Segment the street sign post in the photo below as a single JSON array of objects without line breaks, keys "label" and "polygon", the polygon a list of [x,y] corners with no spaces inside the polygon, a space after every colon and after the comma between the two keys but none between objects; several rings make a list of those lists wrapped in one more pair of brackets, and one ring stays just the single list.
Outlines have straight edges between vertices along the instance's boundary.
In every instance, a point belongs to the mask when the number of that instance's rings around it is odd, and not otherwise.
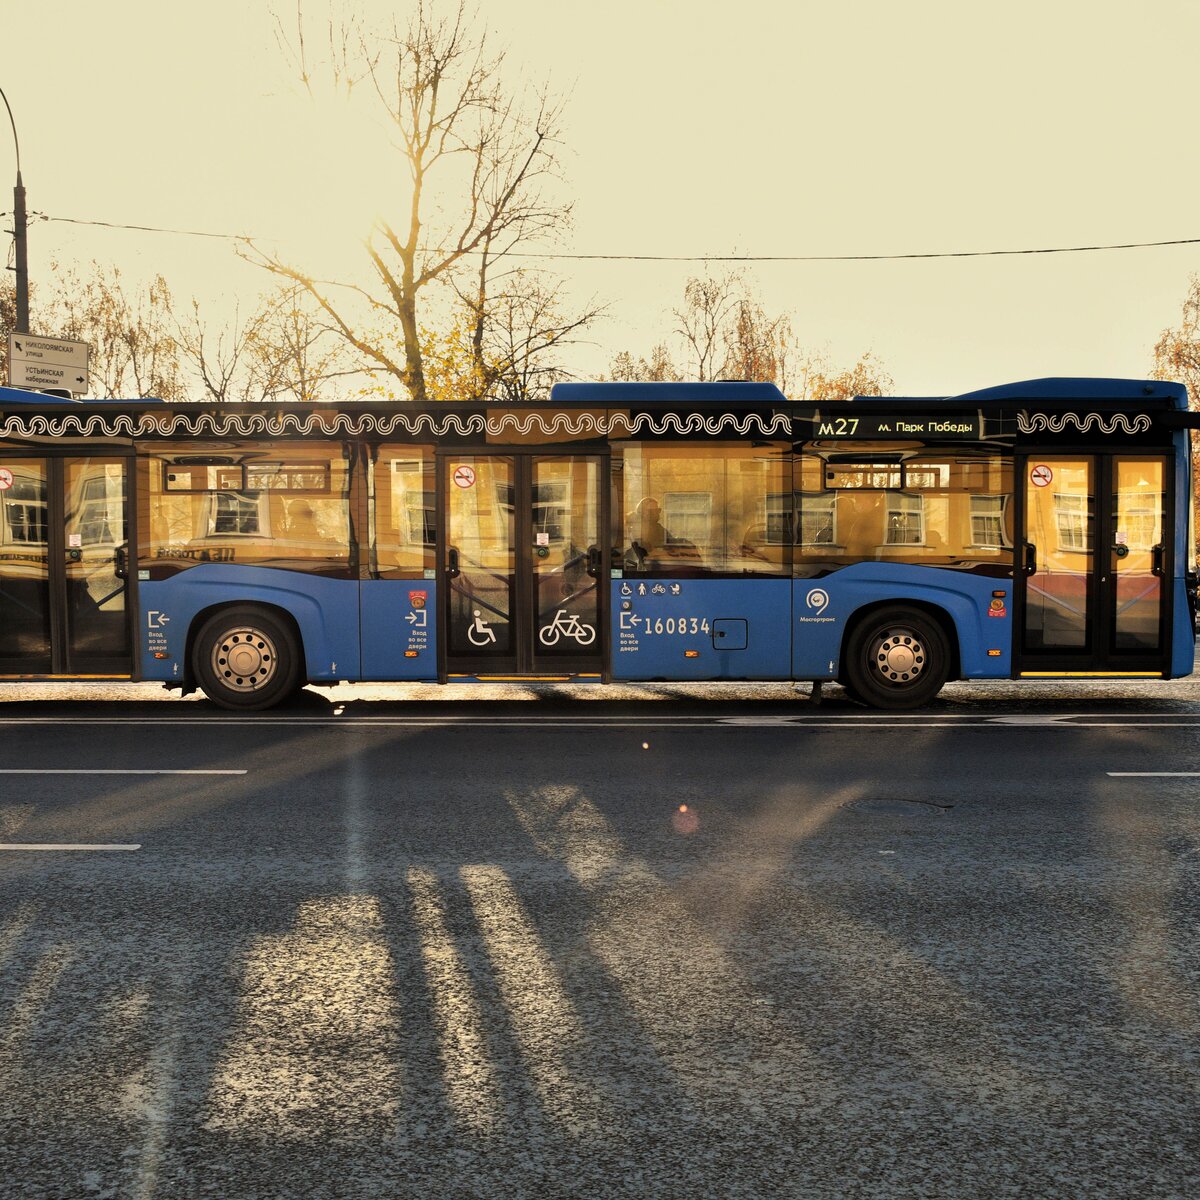
[{"label": "street sign post", "polygon": [[87,343],[20,333],[9,333],[9,386],[37,389],[57,389],[77,394],[87,392],[90,347]]}]

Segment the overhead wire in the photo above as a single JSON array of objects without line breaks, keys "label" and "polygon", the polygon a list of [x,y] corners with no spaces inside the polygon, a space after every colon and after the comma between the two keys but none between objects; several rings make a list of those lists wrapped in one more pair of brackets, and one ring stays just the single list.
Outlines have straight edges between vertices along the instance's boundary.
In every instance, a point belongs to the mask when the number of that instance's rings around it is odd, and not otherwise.
[{"label": "overhead wire", "polygon": [[[507,257],[540,260],[705,263],[835,262],[864,262],[1025,256],[1100,252],[1194,245],[1200,245],[1200,237],[1042,247],[884,253],[876,254],[728,255],[712,254],[680,255],[512,251]],[[209,238],[249,244],[266,239],[253,235],[132,224],[30,213],[37,220],[135,231]],[[445,253],[445,247],[421,248],[425,253]]]}]

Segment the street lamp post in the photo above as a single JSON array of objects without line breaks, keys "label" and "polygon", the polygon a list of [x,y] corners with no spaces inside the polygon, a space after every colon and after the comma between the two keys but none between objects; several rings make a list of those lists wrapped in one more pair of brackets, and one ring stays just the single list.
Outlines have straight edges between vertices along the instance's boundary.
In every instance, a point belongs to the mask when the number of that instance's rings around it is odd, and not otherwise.
[{"label": "street lamp post", "polygon": [[15,254],[16,318],[14,333],[29,333],[29,291],[27,249],[27,218],[25,194],[20,165],[19,141],[11,107],[4,92],[0,88],[0,95],[8,112],[13,132],[17,166],[16,180],[14,188],[13,231]]}]

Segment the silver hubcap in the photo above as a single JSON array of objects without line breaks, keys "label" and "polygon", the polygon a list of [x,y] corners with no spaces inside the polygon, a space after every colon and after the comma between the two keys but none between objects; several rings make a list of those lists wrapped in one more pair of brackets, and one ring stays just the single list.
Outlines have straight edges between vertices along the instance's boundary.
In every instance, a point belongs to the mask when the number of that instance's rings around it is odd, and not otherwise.
[{"label": "silver hubcap", "polygon": [[230,689],[243,692],[260,689],[275,677],[278,661],[276,648],[271,638],[258,629],[247,627],[227,631],[212,652],[211,662],[214,673]]},{"label": "silver hubcap", "polygon": [[926,666],[927,653],[923,643],[910,629],[892,629],[876,638],[872,646],[870,658],[872,666],[890,684],[902,686],[916,682],[922,674]]}]

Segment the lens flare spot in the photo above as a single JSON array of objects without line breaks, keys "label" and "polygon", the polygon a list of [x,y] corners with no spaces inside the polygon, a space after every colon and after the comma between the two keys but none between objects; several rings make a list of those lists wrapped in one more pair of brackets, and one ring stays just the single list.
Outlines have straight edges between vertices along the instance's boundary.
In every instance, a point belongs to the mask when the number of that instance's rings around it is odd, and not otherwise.
[{"label": "lens flare spot", "polygon": [[643,742],[642,745],[643,750],[648,750],[649,748],[649,743],[647,742]]},{"label": "lens flare spot", "polygon": [[689,835],[698,831],[700,822],[697,814],[685,804],[681,804],[672,815],[671,820],[672,826],[675,832],[684,835]]}]

